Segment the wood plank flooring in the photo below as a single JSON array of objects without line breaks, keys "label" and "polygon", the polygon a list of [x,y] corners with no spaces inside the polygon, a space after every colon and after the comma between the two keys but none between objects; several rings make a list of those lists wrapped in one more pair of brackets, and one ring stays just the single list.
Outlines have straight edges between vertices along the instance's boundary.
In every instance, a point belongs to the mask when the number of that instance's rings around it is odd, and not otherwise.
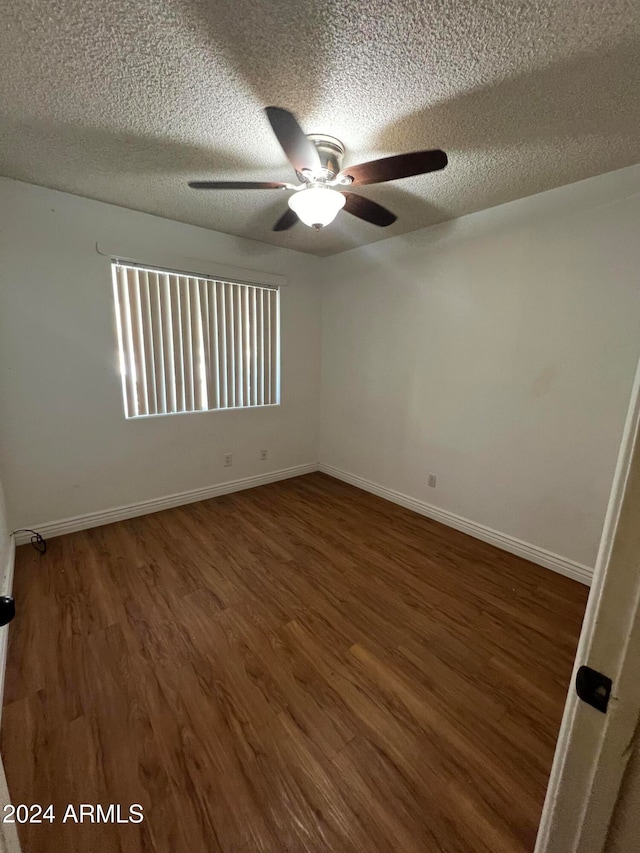
[{"label": "wood plank flooring", "polygon": [[[522,853],[532,851],[587,593],[579,584],[321,474],[311,475],[51,540],[43,558],[26,545],[18,549],[15,583],[18,616],[12,625],[2,726],[2,753],[13,803],[55,805],[55,822],[19,826],[24,853],[256,853],[389,853]],[[61,822],[69,804],[120,804],[125,818],[133,802],[144,806],[142,824]]]}]

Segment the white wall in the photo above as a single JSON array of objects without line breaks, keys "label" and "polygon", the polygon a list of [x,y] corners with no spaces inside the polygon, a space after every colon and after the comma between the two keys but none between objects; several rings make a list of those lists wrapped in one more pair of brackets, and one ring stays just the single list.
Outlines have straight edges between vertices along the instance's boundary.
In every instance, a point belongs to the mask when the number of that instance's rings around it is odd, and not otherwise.
[{"label": "white wall", "polygon": [[611,824],[607,850],[611,853],[634,853],[638,848],[638,828],[640,824],[640,744],[637,738],[628,763]]},{"label": "white wall", "polygon": [[[10,594],[12,585],[14,548],[13,542],[10,538],[10,531],[3,488],[0,481],[0,580],[0,594]],[[15,825],[1,823],[0,828],[0,853],[21,853]],[[9,626],[0,627],[0,710],[2,705]],[[4,807],[11,802],[8,790],[3,766],[0,759],[0,813],[5,814]],[[5,574],[8,569],[10,574]]]},{"label": "white wall", "polygon": [[[12,528],[38,524],[317,461],[320,324],[320,295],[314,279],[315,258],[22,183],[0,179],[0,474],[4,482]],[[123,415],[122,392],[118,370],[109,259],[96,253],[96,242],[106,249],[146,262],[167,256],[189,259],[193,270],[199,260],[283,275],[289,283],[281,290],[282,406],[271,408],[190,414],[126,421]],[[223,468],[222,455],[233,452],[233,467]],[[268,449],[268,461],[259,462],[259,451]]]},{"label": "white wall", "polygon": [[[639,167],[633,167],[329,258],[320,259],[0,178],[0,475],[6,488],[11,527],[34,525],[317,461],[320,313],[318,281],[323,283],[321,461],[581,563],[593,565],[640,343],[640,242],[637,238]],[[283,406],[264,410],[217,412],[127,421],[123,417],[108,259],[95,252],[96,241],[104,249],[146,261],[169,256],[284,275],[289,283],[282,291]],[[222,468],[222,454],[233,451],[234,467]],[[439,476],[436,490],[425,485],[429,471]],[[267,464],[257,460],[263,446],[270,450]]]},{"label": "white wall", "polygon": [[[10,539],[9,537],[10,531],[2,483],[0,481],[0,579],[4,575],[10,548]],[[4,594],[2,591],[0,594]]]},{"label": "white wall", "polygon": [[[323,265],[323,335],[320,458],[323,462],[590,567],[594,563],[640,346],[640,196],[638,192],[639,167],[632,167],[329,258]],[[426,486],[429,471],[438,475],[436,490]]]}]

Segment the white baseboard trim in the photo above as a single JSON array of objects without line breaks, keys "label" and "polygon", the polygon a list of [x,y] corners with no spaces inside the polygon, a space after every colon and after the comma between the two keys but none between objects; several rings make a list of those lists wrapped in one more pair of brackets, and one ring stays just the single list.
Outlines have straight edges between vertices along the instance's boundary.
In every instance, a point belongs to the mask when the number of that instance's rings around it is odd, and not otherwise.
[{"label": "white baseboard trim", "polygon": [[[586,585],[591,585],[593,569],[587,566],[440,508],[329,465],[322,463],[310,463],[211,486],[87,514],[31,526],[46,539],[207,499],[310,473],[319,470],[329,475],[425,516],[542,566],[574,579]],[[31,541],[29,533],[17,533],[15,537],[15,546]],[[5,578],[9,575],[5,568]]]},{"label": "white baseboard trim", "polygon": [[[21,853],[21,850],[17,833],[17,825],[14,823],[6,823],[3,821],[0,825],[0,853]],[[6,815],[5,806],[11,804],[10,796],[2,763],[0,761],[0,809],[3,816]]]},{"label": "white baseboard trim", "polygon": [[432,505],[329,465],[320,462],[318,468],[321,472],[355,486],[425,516],[542,566],[590,586],[594,569],[549,551]]},{"label": "white baseboard trim", "polygon": [[[15,561],[15,548],[16,544],[15,537],[12,533],[9,537],[8,548],[5,563],[2,569],[2,577],[0,589],[0,595],[11,595],[13,585],[13,581]],[[1,718],[3,697],[7,656],[8,640],[8,636],[10,625],[7,625],[0,628],[0,720]]]},{"label": "white baseboard trim", "polygon": [[13,580],[14,575],[15,557],[16,538],[14,534],[9,535],[9,545],[4,566],[3,567],[2,578],[0,586],[0,595],[10,595],[12,590]]},{"label": "white baseboard trim", "polygon": [[[314,472],[318,470],[318,463],[310,463],[231,481],[208,487],[201,488],[144,501],[129,505],[117,507],[46,523],[29,525],[32,529],[37,531],[46,539],[127,519],[160,511],[174,507],[196,502]],[[21,532],[16,534],[16,545],[28,543],[32,534]]]}]

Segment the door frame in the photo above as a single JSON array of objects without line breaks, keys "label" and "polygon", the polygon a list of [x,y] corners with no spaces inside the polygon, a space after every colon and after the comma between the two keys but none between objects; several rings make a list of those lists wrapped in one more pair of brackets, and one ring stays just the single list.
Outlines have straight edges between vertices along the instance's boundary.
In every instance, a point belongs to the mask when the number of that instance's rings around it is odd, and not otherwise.
[{"label": "door frame", "polygon": [[[628,760],[640,733],[640,362],[636,373],[589,597],[536,843],[535,853],[602,853]],[[613,683],[607,711],[602,713],[579,699],[575,690],[575,678],[578,667],[585,664],[611,678]]]}]

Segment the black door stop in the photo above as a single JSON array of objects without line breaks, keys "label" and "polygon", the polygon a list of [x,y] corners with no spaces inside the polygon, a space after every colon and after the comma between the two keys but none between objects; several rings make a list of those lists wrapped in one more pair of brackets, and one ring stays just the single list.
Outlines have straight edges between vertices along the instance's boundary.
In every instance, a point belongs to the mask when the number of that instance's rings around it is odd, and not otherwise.
[{"label": "black door stop", "polygon": [[605,675],[587,666],[582,665],[578,670],[576,677],[576,692],[580,699],[603,713],[606,713],[612,687],[612,680]]}]

